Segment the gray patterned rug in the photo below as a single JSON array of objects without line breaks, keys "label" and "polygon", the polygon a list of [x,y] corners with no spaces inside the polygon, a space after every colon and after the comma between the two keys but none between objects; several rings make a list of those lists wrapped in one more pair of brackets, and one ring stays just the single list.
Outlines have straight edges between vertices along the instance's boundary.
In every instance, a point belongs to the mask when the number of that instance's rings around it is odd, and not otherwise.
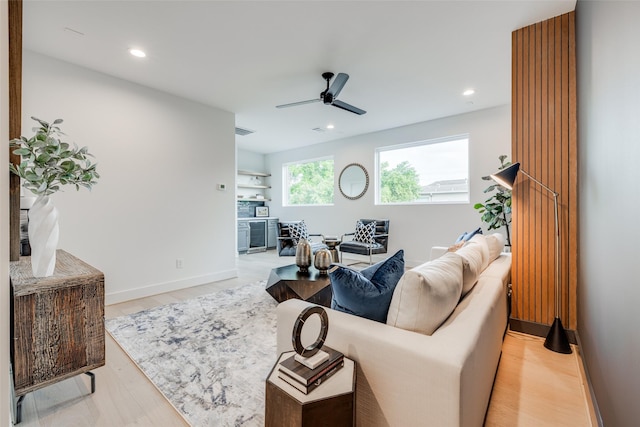
[{"label": "gray patterned rug", "polygon": [[106,328],[117,342],[172,404],[194,426],[264,426],[264,382],[276,358],[276,303],[265,291],[265,282],[258,282],[235,289],[223,290],[183,302],[171,304],[116,318],[106,320]]}]

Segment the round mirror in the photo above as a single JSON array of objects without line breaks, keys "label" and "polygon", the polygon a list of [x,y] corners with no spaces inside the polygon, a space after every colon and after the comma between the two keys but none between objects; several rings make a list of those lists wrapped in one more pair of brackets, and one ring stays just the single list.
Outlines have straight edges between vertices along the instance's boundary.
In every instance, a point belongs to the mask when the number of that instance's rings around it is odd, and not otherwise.
[{"label": "round mirror", "polygon": [[351,200],[357,199],[363,196],[367,191],[369,183],[369,178],[366,170],[361,164],[353,163],[346,166],[342,171],[339,177],[339,189],[343,196]]}]

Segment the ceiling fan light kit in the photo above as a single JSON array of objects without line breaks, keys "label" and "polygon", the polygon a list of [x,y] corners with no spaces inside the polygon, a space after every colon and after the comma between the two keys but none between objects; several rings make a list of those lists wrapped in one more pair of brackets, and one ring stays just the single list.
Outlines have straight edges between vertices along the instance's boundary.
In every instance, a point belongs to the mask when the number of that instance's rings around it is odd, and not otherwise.
[{"label": "ceiling fan light kit", "polygon": [[350,112],[355,114],[362,115],[366,113],[366,111],[339,100],[337,98],[349,78],[349,74],[339,72],[331,84],[331,80],[334,76],[334,73],[330,72],[326,72],[322,74],[322,78],[326,80],[326,89],[321,93],[319,98],[308,100],[285,104],[277,105],[276,108],[285,108],[323,101],[322,102],[326,105],[330,105]]}]

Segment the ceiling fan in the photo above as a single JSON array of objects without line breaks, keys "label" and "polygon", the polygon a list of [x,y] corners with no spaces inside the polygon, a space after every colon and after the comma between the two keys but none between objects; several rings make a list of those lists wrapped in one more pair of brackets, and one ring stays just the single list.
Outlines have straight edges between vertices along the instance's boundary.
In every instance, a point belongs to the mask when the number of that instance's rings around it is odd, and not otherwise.
[{"label": "ceiling fan", "polygon": [[320,98],[279,105],[275,108],[284,108],[318,102],[322,101],[324,104],[333,106],[362,116],[366,111],[336,99],[349,78],[349,75],[344,73],[338,73],[332,84],[330,82],[334,75],[332,72],[326,72],[321,75],[326,81],[326,89],[320,93]]}]

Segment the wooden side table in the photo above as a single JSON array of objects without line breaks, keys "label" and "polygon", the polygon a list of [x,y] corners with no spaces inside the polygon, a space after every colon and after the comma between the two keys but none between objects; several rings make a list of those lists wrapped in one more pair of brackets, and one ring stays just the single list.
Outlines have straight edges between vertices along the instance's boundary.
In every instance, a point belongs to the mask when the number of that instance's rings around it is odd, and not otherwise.
[{"label": "wooden side table", "polygon": [[295,353],[293,352],[284,352],[279,358],[266,380],[265,419],[265,427],[350,427],[355,425],[355,362],[345,357],[344,366],[339,371],[310,393],[306,395],[284,381],[278,377],[278,363]]},{"label": "wooden side table", "polygon": [[104,274],[65,251],[58,250],[56,254],[56,267],[53,276],[42,278],[33,278],[30,257],[25,257],[10,263],[11,295],[11,343],[10,347],[14,384],[14,392],[18,399],[16,403],[16,423],[20,422],[22,400],[26,394],[59,381],[84,373],[91,377],[91,389],[95,392],[95,377],[90,371],[105,364],[104,299]]}]

